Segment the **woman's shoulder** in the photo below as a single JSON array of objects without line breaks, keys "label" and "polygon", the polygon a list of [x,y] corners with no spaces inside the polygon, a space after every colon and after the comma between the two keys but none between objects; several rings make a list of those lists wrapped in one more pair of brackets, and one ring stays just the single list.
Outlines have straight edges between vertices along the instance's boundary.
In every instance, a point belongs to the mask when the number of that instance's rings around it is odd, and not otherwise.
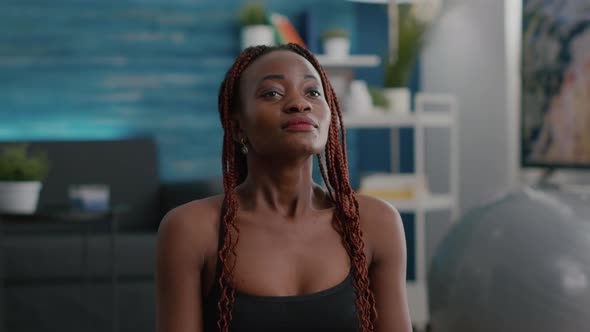
[{"label": "woman's shoulder", "polygon": [[191,243],[195,245],[206,245],[208,241],[217,240],[217,235],[223,199],[223,195],[219,195],[192,201],[178,206],[166,213],[161,222],[158,231],[159,242],[165,242],[169,241]]},{"label": "woman's shoulder", "polygon": [[381,248],[387,247],[392,241],[400,241],[405,242],[405,236],[401,216],[395,207],[384,200],[367,195],[357,194],[356,197],[359,204],[359,212],[361,228],[365,237],[366,244],[369,250],[374,254]]},{"label": "woman's shoulder", "polygon": [[394,206],[383,200],[375,197],[362,194],[356,194],[356,197],[359,204],[359,212],[362,223],[381,224],[385,223],[400,222],[401,218],[398,211]]}]

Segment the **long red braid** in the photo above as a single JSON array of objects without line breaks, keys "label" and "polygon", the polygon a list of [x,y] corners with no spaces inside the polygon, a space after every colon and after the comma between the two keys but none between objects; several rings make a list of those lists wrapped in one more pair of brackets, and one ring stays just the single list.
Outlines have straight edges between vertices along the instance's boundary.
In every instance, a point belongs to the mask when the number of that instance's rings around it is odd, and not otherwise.
[{"label": "long red braid", "polygon": [[322,176],[336,209],[334,224],[342,237],[345,248],[351,260],[353,275],[353,284],[357,292],[356,303],[360,328],[362,332],[374,331],[374,322],[377,315],[374,296],[370,289],[367,265],[359,218],[359,207],[350,184],[347,162],[345,130],[342,120],[342,112],[338,101],[325,73],[314,55],[306,49],[296,44],[287,44],[273,47],[263,46],[250,47],[242,51],[226,74],[219,91],[218,106],[222,125],[224,132],[222,157],[224,192],[224,208],[222,219],[225,231],[223,243],[218,255],[222,270],[218,282],[221,294],[218,304],[219,318],[217,324],[220,332],[228,332],[232,316],[232,309],[235,298],[235,291],[232,272],[237,258],[235,250],[239,237],[239,231],[235,223],[238,205],[235,193],[235,187],[244,180],[247,174],[246,159],[237,146],[231,127],[231,115],[234,111],[238,102],[239,79],[242,73],[251,63],[264,54],[279,50],[286,50],[294,52],[308,60],[320,75],[324,88],[324,94],[331,111],[331,121],[324,155],[325,165],[321,155],[317,155]]}]

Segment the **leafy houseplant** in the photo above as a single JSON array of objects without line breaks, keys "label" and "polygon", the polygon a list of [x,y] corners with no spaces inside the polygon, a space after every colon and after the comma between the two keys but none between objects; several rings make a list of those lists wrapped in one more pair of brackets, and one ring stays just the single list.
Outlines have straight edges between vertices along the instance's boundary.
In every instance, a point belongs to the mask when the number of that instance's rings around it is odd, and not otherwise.
[{"label": "leafy houseplant", "polygon": [[47,175],[49,168],[49,163],[45,152],[28,153],[28,144],[19,144],[5,147],[0,153],[0,212],[19,214],[28,214],[34,212],[37,206],[38,199],[41,188],[41,182]]},{"label": "leafy houseplant", "polygon": [[0,153],[0,181],[6,182],[9,181],[41,181],[46,177],[49,167],[49,163],[45,152],[28,153],[28,144],[17,144],[19,145],[9,146],[3,149]]},{"label": "leafy houseplant", "polygon": [[325,40],[331,38],[348,38],[349,34],[347,30],[340,28],[329,28],[331,29],[324,30],[320,35],[320,39]]},{"label": "leafy houseplant", "polygon": [[242,26],[263,25],[269,25],[267,19],[267,13],[265,8],[263,4],[258,2],[256,3],[251,3],[247,4],[240,10],[239,15],[239,21]]},{"label": "leafy houseplant", "polygon": [[396,60],[393,62],[386,61],[384,67],[384,87],[407,87],[413,67],[424,43],[426,33],[428,28],[429,22],[425,22],[419,19],[414,13],[412,4],[400,4],[399,8],[398,33],[398,50]]},{"label": "leafy houseplant", "polygon": [[[396,57],[393,62],[388,59],[384,62],[384,93],[389,101],[389,110],[399,113],[408,113],[410,110],[410,103],[411,95],[408,86],[412,71],[426,38],[427,31],[434,18],[431,14],[437,11],[438,8],[437,1],[432,0],[424,1],[412,4],[402,4],[398,5],[399,14],[398,17],[398,44]],[[428,18],[421,14],[425,12],[429,12]]]},{"label": "leafy houseplant", "polygon": [[239,22],[242,28],[241,33],[241,45],[242,49],[252,46],[261,45],[274,45],[275,38],[274,31],[268,20],[268,13],[264,5],[260,2],[251,2],[243,6],[239,12]]}]

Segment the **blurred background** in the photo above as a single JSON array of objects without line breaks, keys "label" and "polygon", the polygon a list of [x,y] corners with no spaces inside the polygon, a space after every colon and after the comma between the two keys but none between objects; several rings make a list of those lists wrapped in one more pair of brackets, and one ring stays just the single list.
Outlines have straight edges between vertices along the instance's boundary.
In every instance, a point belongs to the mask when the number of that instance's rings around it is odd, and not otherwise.
[{"label": "blurred background", "polygon": [[[588,199],[590,178],[590,7],[585,0],[302,0],[298,1],[186,0],[3,0],[0,4],[0,160],[1,331],[155,331],[154,258],[157,227],[163,215],[176,205],[221,192],[221,158],[222,132],[217,109],[217,91],[225,73],[244,46],[298,42],[316,54],[342,102],[347,133],[350,175],[354,189],[389,201],[401,211],[408,244],[408,291],[412,320],[417,330],[452,331],[527,331],[569,330],[554,322],[574,321],[570,327],[587,326],[589,289],[590,263],[559,245],[576,243],[578,253],[590,248]],[[538,255],[541,249],[521,250],[531,243],[545,243],[561,256],[554,280],[566,280],[565,284],[528,284],[532,292],[518,295],[532,300],[544,287],[555,291],[538,301],[555,304],[553,322],[534,326],[522,307],[508,318],[499,315],[505,306],[491,295],[490,280],[505,285],[524,277],[520,271],[546,272],[550,259],[527,268],[527,256],[519,264],[506,264],[516,252]],[[472,247],[487,240],[477,234],[502,234],[525,221],[501,247],[515,250],[492,256],[493,247]],[[547,211],[559,211],[531,235],[527,220],[554,214]],[[556,243],[549,239],[566,221],[573,225]],[[485,300],[467,305],[462,291]],[[563,305],[564,298],[577,305],[572,308]],[[465,252],[472,249],[476,256],[466,259]],[[481,319],[460,319],[468,314]],[[575,233],[584,237],[573,242]]]}]

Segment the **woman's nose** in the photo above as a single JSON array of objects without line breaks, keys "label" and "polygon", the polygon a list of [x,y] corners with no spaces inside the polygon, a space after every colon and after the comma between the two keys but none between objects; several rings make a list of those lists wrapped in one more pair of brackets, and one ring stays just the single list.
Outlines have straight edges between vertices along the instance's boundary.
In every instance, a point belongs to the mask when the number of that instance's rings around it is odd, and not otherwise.
[{"label": "woman's nose", "polygon": [[306,112],[311,111],[311,104],[302,96],[298,95],[293,97],[289,100],[287,102],[285,105],[285,111],[290,113],[293,112]]}]

